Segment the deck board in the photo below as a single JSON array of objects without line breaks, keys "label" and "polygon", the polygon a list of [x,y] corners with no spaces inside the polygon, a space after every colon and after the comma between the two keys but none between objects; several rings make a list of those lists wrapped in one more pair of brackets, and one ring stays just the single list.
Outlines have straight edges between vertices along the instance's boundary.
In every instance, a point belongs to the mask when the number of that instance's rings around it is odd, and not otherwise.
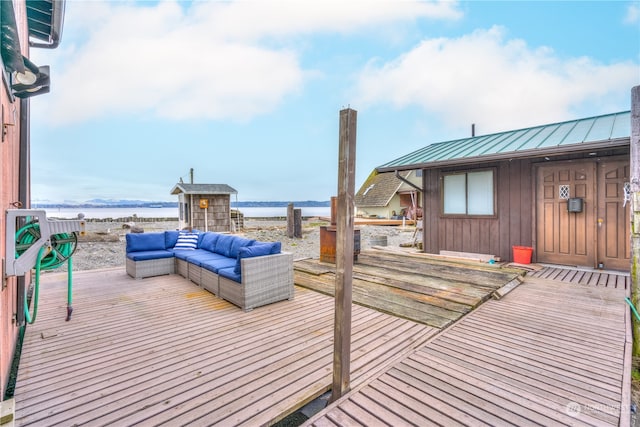
[{"label": "deck board", "polygon": [[576,284],[613,288],[630,289],[630,275],[628,272],[587,269],[580,269],[564,266],[545,266],[539,270],[528,273],[528,277],[536,277]]},{"label": "deck board", "polygon": [[[39,312],[35,323],[27,327],[16,387],[16,425],[78,425],[84,423],[106,425],[201,423],[227,425],[262,425],[277,421],[328,390],[332,381],[334,299],[297,286],[294,300],[264,306],[247,313],[175,274],[134,281],[121,268],[74,273],[74,311],[71,321],[66,322],[66,274],[48,273],[42,277]],[[351,387],[357,387],[411,350],[422,344],[438,330],[361,306],[353,305]]]},{"label": "deck board", "polygon": [[[438,328],[445,328],[489,298],[492,293],[520,277],[525,271],[511,268],[502,268],[477,262],[467,262],[429,258],[423,255],[402,252],[398,253],[379,250],[369,250],[361,253],[353,267],[353,301],[358,304]],[[306,259],[294,262],[294,280],[296,284],[332,296],[335,288],[335,266],[315,260]]]},{"label": "deck board", "polygon": [[[523,283],[503,298],[486,302],[412,353],[394,364],[380,376],[348,394],[306,422],[303,426],[322,426],[328,421],[337,426],[380,425],[388,419],[389,411],[403,419],[399,424],[430,425],[586,425],[606,426],[629,425],[630,379],[630,315],[624,301],[628,289],[619,287],[597,286],[601,272],[591,286],[576,285],[576,275],[560,273],[567,282],[550,279],[548,271],[533,277],[527,275]],[[366,422],[350,409],[360,402],[368,415]],[[387,401],[371,399],[362,402],[362,396],[371,396],[372,391],[383,393]],[[571,411],[577,403],[579,412]],[[452,419],[443,421],[444,414]],[[347,415],[349,422],[341,421]]]}]

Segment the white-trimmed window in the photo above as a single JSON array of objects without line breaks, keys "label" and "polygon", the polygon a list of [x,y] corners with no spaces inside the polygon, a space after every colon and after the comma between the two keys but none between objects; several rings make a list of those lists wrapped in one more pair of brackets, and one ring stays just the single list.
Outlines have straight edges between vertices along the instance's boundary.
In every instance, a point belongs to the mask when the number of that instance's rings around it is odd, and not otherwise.
[{"label": "white-trimmed window", "polygon": [[494,215],[494,170],[487,170],[449,174],[444,175],[443,182],[443,213],[446,215]]}]

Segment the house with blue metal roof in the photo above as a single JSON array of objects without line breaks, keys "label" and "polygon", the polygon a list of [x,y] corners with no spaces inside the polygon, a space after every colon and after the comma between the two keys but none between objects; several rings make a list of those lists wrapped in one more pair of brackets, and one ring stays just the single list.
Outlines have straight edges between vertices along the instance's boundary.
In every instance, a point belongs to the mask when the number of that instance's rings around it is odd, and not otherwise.
[{"label": "house with blue metal roof", "polygon": [[424,216],[423,249],[428,253],[450,251],[491,254],[506,260],[513,260],[513,246],[532,247],[532,260],[536,262],[628,270],[630,263],[629,187],[631,116],[630,111],[617,113],[435,143],[377,167],[378,173],[422,170],[422,196]]}]

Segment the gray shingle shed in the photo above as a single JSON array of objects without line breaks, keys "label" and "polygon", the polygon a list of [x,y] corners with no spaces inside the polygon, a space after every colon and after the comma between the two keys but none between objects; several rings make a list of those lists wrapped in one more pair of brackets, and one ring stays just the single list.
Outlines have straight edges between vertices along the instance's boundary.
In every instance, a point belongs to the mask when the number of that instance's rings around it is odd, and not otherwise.
[{"label": "gray shingle shed", "polygon": [[171,195],[178,195],[179,200],[179,218],[180,228],[189,227],[203,231],[224,232],[228,232],[233,231],[230,206],[232,193],[238,195],[236,190],[226,184],[209,184],[177,183],[171,191]]}]

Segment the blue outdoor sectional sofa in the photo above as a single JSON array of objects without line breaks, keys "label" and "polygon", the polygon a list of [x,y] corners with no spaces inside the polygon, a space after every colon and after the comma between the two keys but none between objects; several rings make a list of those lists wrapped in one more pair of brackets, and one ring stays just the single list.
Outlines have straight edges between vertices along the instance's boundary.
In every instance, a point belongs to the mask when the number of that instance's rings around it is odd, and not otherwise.
[{"label": "blue outdoor sectional sofa", "polygon": [[292,300],[294,295],[293,270],[293,254],[281,251],[281,242],[260,242],[235,235],[210,232],[165,231],[149,233],[130,233],[126,235],[126,272],[133,278],[140,279],[153,276],[178,273],[201,287],[247,311],[259,306],[283,300]]}]

